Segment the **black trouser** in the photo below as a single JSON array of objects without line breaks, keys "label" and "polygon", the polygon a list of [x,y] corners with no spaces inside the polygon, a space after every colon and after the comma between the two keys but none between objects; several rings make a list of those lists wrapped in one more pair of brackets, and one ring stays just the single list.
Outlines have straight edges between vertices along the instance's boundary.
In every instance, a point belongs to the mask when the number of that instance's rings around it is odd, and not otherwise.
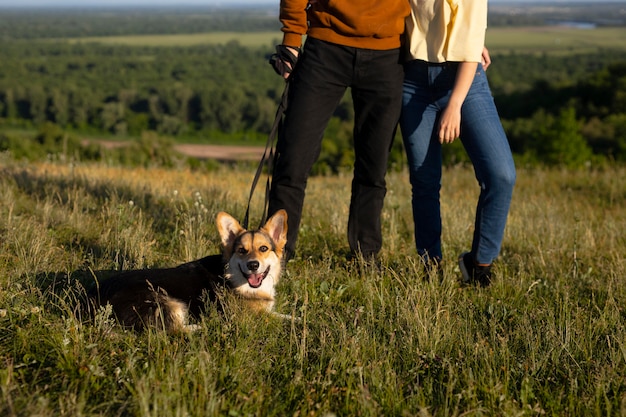
[{"label": "black trouser", "polygon": [[355,163],[348,226],[348,237],[350,248],[353,252],[369,256],[377,254],[382,247],[382,238],[380,217],[386,192],[385,176],[388,158],[401,109],[403,74],[399,49],[381,51],[348,47],[308,38],[302,55],[290,80],[288,103],[284,122],[277,144],[277,160],[274,168],[269,207],[269,216],[282,207],[288,212],[288,239],[286,248],[289,256],[294,254],[308,177],[312,166],[319,157],[324,130],[347,88],[351,88],[355,116],[354,135]]}]

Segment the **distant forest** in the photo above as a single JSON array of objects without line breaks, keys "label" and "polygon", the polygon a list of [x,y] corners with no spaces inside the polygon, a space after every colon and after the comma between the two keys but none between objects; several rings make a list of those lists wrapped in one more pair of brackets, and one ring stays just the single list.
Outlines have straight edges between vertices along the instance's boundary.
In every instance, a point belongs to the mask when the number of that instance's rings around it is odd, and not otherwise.
[{"label": "distant forest", "polygon": [[[146,132],[181,140],[204,140],[208,138],[247,138],[257,142],[269,131],[284,84],[267,63],[273,47],[249,48],[235,42],[219,45],[161,47],[108,45],[93,43],[72,43],[62,39],[87,36],[194,33],[217,31],[253,31],[279,30],[276,12],[251,8],[243,10],[128,11],[34,12],[0,10],[0,116],[0,150],[13,148],[22,138],[16,128],[39,128],[51,125],[77,135],[107,134],[122,138],[139,137]],[[514,152],[524,162],[583,166],[591,162],[626,161],[626,52],[626,48],[583,54],[499,55],[488,72],[493,93]],[[352,109],[347,95],[326,132],[329,139],[321,157],[319,172],[334,172],[350,165]],[[550,14],[498,10],[490,14],[490,26],[541,24],[555,17]],[[566,18],[591,20],[598,25],[624,25],[617,14],[600,3],[590,8],[567,7],[572,14]],[[449,164],[463,161],[465,157],[460,146],[449,148],[446,159]],[[394,158],[401,160],[401,149],[398,145]]]}]

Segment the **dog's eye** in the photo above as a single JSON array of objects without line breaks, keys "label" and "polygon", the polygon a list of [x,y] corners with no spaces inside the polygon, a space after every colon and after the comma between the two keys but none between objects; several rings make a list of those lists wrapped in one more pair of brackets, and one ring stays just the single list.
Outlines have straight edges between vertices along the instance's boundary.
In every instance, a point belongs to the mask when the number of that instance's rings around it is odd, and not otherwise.
[{"label": "dog's eye", "polygon": [[245,255],[247,252],[247,250],[243,247],[241,247],[237,249],[237,252],[241,255]]},{"label": "dog's eye", "polygon": [[269,247],[264,245],[265,246],[261,246],[259,249],[260,252],[267,252],[269,249]]}]

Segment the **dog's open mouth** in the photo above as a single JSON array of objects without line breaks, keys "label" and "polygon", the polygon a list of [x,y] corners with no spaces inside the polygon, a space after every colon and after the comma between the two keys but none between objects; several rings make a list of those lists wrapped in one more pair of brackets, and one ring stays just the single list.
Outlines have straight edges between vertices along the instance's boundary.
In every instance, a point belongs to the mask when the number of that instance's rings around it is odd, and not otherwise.
[{"label": "dog's open mouth", "polygon": [[242,273],[246,278],[248,282],[248,283],[252,288],[256,288],[260,287],[263,281],[268,274],[270,270],[269,266],[264,272],[260,273],[251,273],[249,274],[244,272],[240,266],[240,269]]}]

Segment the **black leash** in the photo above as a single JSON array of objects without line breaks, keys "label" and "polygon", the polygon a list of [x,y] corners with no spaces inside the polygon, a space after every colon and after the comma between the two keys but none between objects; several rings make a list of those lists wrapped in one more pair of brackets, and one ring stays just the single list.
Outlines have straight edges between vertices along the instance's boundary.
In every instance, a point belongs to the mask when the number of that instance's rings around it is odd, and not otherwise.
[{"label": "black leash", "polygon": [[[267,174],[266,192],[263,213],[259,228],[267,221],[271,180],[275,158],[273,149],[275,140],[282,123],[283,115],[287,107],[289,84],[290,77],[287,77],[286,84],[278,107],[273,125],[268,138],[264,152],[254,178],[251,188],[243,224],[244,229],[248,229],[250,205],[256,186],[265,165],[268,165]],[[301,52],[300,48],[289,47],[285,45],[277,45],[275,53],[270,56],[269,63],[278,75],[291,74],[295,68],[298,60],[298,56]],[[292,50],[298,51],[298,55],[294,54]]]},{"label": "black leash", "polygon": [[248,229],[250,205],[255,189],[262,172],[265,165],[268,167],[267,171],[268,175],[267,177],[265,198],[263,212],[259,227],[263,226],[267,219],[271,181],[271,177],[275,160],[274,145],[275,140],[282,122],[283,115],[287,107],[289,82],[287,81],[278,107],[273,125],[267,140],[265,150],[263,154],[252,183],[245,215],[242,226],[246,229]]}]

